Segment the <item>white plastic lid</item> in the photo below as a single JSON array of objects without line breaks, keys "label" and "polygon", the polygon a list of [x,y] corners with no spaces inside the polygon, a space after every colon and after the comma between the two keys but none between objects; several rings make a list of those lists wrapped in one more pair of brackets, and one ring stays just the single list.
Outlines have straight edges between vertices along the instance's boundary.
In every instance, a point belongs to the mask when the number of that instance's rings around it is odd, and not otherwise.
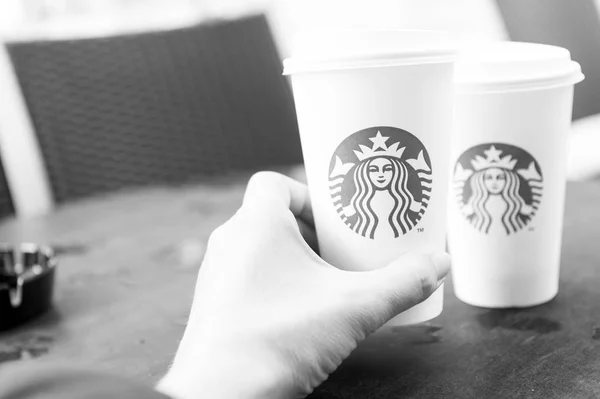
[{"label": "white plastic lid", "polygon": [[453,62],[455,49],[444,32],[413,30],[393,30],[353,31],[336,30],[338,31],[316,31],[298,37],[292,49],[292,56],[284,61],[284,75],[309,72],[388,66],[428,63]]},{"label": "white plastic lid", "polygon": [[455,67],[455,82],[459,91],[506,91],[556,87],[578,83],[584,79],[580,66],[577,62],[571,60],[570,52],[566,49],[561,47],[530,43],[516,42],[496,42],[467,47],[461,50],[458,55]]}]

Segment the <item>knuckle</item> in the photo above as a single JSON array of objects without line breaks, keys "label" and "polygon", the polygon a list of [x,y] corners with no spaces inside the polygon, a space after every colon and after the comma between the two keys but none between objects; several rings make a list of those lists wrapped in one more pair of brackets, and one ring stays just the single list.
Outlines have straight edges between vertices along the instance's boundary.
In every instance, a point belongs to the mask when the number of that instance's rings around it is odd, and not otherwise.
[{"label": "knuckle", "polygon": [[431,261],[428,257],[423,257],[418,261],[422,266],[415,269],[416,278],[418,282],[418,287],[420,296],[424,299],[430,296],[436,290],[437,286],[437,274],[434,266]]},{"label": "knuckle", "polygon": [[375,323],[379,321],[383,324],[384,319],[389,319],[393,314],[402,301],[397,294],[397,290],[382,283],[381,277],[377,271],[367,271],[359,273],[350,273],[337,269],[331,269],[332,281],[340,281],[345,282],[339,286],[344,287],[339,293],[340,297],[340,303],[360,320],[369,320]]},{"label": "knuckle", "polygon": [[243,202],[240,207],[230,219],[227,223],[235,223],[237,224],[244,223],[250,218],[257,217],[257,210],[255,206],[251,206]]},{"label": "knuckle", "polygon": [[249,212],[254,214],[258,213],[261,214],[269,213],[273,204],[274,200],[273,196],[276,188],[279,184],[281,177],[277,172],[262,171],[254,174],[250,179],[247,185],[246,192],[246,196],[241,211]]},{"label": "knuckle", "polygon": [[248,249],[252,247],[256,249],[272,244],[279,239],[283,232],[281,226],[281,215],[273,211],[269,212],[262,212],[255,209],[247,209],[242,206],[231,219],[216,228],[209,237],[208,242],[208,247],[214,251],[220,251],[231,252],[231,246],[234,244],[239,251]]},{"label": "knuckle", "polygon": [[210,235],[208,240],[208,244],[214,246],[220,246],[227,245],[236,240],[238,235],[242,229],[240,228],[241,220],[245,219],[244,213],[240,208],[234,215],[222,224],[215,228]]},{"label": "knuckle", "polygon": [[270,171],[260,171],[253,174],[249,180],[248,186],[263,186],[271,182],[276,181],[282,176],[277,173]]},{"label": "knuckle", "polygon": [[222,245],[225,240],[226,242],[227,230],[227,223],[217,227],[210,235],[208,241],[208,246],[211,247],[218,247]]}]

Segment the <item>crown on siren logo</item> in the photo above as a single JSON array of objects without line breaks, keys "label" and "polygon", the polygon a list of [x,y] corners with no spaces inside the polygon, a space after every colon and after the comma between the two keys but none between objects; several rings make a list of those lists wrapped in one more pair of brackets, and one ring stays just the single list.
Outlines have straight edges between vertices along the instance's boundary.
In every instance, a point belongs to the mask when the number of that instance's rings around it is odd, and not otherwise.
[{"label": "crown on siren logo", "polygon": [[361,144],[359,144],[360,151],[355,149],[354,152],[359,161],[362,161],[366,159],[382,156],[386,156],[395,157],[401,159],[406,147],[398,148],[401,142],[395,142],[388,147],[386,143],[390,137],[384,137],[378,130],[375,137],[369,138],[373,143],[371,148]]},{"label": "crown on siren logo", "polygon": [[431,194],[432,172],[428,154],[422,143],[411,133],[398,128],[381,126],[361,130],[349,136],[338,147],[332,157],[329,173],[329,184],[333,205],[342,221],[354,232],[368,238],[397,237],[407,233],[419,222],[426,210]]},{"label": "crown on siren logo", "polygon": [[489,149],[484,151],[485,158],[478,154],[471,162],[472,165],[477,171],[492,167],[498,167],[512,170],[515,166],[518,160],[513,159],[511,155],[507,155],[501,158],[502,151],[498,150],[492,145]]}]

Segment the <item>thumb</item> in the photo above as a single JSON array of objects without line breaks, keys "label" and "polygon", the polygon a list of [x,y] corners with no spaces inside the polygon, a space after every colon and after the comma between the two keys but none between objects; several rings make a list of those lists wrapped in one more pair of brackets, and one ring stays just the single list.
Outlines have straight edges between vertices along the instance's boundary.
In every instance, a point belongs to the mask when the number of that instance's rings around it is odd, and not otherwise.
[{"label": "thumb", "polygon": [[366,306],[377,321],[383,324],[398,314],[425,300],[438,289],[450,268],[451,263],[450,256],[444,252],[436,252],[429,254],[408,253],[397,259],[384,268],[368,272],[368,276],[362,276],[360,284],[365,291],[362,297],[367,301]]}]

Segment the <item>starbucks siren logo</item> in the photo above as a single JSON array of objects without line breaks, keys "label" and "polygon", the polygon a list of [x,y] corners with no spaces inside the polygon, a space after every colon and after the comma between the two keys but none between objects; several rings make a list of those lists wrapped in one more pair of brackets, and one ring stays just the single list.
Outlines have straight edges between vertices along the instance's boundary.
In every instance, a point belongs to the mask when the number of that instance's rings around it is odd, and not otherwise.
[{"label": "starbucks siren logo", "polygon": [[461,155],[457,161],[454,173],[454,192],[459,206],[463,215],[473,227],[484,233],[498,231],[502,234],[509,235],[523,229],[533,218],[540,205],[543,186],[543,179],[540,167],[536,160],[526,151],[518,147],[500,143],[487,143],[470,148]]},{"label": "starbucks siren logo", "polygon": [[338,147],[332,157],[329,170],[329,186],[333,205],[342,221],[357,234],[371,239],[387,237],[394,238],[405,234],[415,227],[425,212],[429,202],[432,184],[432,171],[429,156],[423,144],[412,133],[393,127],[380,126],[361,130],[347,137]]}]

